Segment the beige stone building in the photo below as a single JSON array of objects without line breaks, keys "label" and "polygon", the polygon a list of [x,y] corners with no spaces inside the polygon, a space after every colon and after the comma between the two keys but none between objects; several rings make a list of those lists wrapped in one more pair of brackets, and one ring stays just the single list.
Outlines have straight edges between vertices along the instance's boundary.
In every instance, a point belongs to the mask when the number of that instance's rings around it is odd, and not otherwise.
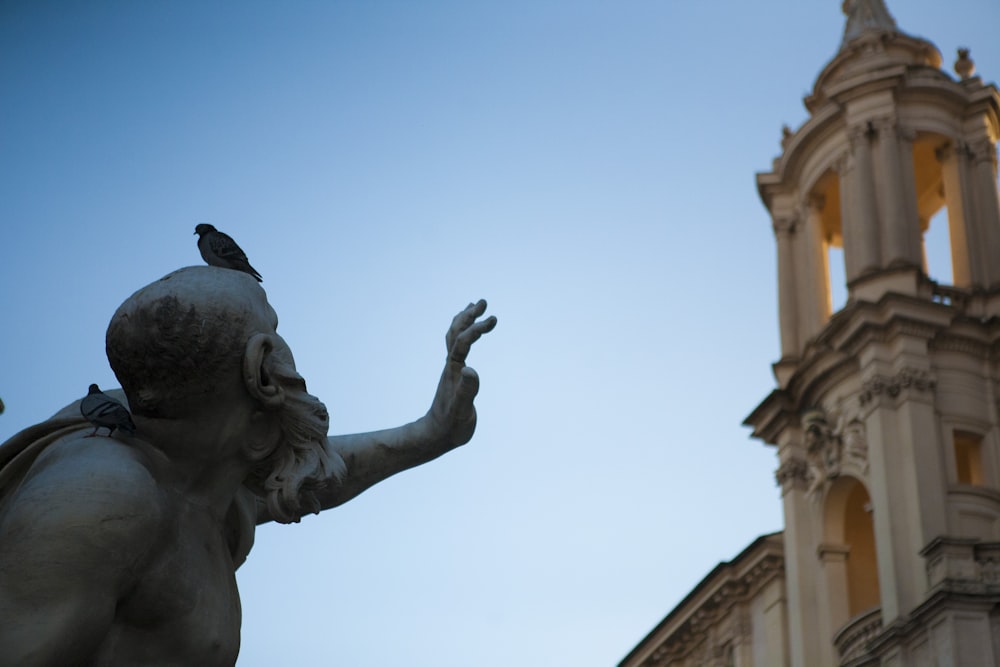
[{"label": "beige stone building", "polygon": [[[777,244],[781,357],[773,366],[778,387],[746,418],[754,436],[777,448],[785,531],[761,537],[730,562],[719,565],[621,662],[621,667],[725,667],[1000,666],[1000,215],[996,144],[1000,134],[1000,92],[976,76],[968,52],[960,51],[953,76],[942,69],[942,56],[933,44],[900,31],[881,0],[846,0],[844,37],[839,52],[822,70],[805,102],[810,118],[795,131],[787,130],[771,171],[757,175],[759,192],[772,217]],[[946,209],[953,275],[949,285],[928,278],[923,238],[931,218]],[[841,248],[848,301],[842,309],[832,311],[830,249]]]}]

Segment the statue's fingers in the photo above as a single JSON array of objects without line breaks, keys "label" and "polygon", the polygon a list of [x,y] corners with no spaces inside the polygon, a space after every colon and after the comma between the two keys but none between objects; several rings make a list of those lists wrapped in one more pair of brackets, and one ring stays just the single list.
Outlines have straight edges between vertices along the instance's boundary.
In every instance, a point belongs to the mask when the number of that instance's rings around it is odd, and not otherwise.
[{"label": "statue's fingers", "polygon": [[446,336],[446,344],[449,350],[458,336],[470,326],[485,312],[487,305],[486,301],[482,299],[475,303],[471,303],[454,317],[450,327]]},{"label": "statue's fingers", "polygon": [[479,322],[474,322],[455,337],[449,349],[449,359],[454,362],[463,363],[467,357],[472,345],[484,334],[495,328],[497,321],[496,317],[492,316]]}]

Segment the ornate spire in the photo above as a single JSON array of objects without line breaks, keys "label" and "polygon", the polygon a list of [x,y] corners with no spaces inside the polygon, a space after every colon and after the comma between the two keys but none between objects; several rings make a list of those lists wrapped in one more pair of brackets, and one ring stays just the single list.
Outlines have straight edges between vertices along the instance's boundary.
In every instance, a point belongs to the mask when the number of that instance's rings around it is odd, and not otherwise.
[{"label": "ornate spire", "polygon": [[849,42],[867,32],[897,32],[896,22],[887,9],[883,0],[843,0],[842,9],[847,18],[844,34],[841,44],[842,50]]}]

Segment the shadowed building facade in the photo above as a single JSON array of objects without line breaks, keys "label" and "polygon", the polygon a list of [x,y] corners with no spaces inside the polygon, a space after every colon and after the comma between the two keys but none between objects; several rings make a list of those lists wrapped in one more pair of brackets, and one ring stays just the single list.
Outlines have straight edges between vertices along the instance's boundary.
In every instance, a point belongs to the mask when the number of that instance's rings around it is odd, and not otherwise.
[{"label": "shadowed building facade", "polygon": [[[781,357],[773,366],[777,387],[745,420],[754,436],[777,449],[785,531],[760,538],[733,560],[718,566],[621,662],[621,667],[834,667],[948,665],[959,667],[1000,666],[1000,215],[996,144],[1000,134],[1000,91],[978,78],[968,52],[960,49],[954,76],[945,72],[936,46],[900,30],[881,0],[846,0],[847,22],[839,52],[822,70],[805,102],[810,117],[799,129],[784,131],[781,155],[757,179],[760,195],[772,218],[777,247]],[[924,239],[932,219],[947,226],[953,276],[947,285],[929,279]],[[835,312],[831,295],[831,261],[843,261],[847,303]]]}]

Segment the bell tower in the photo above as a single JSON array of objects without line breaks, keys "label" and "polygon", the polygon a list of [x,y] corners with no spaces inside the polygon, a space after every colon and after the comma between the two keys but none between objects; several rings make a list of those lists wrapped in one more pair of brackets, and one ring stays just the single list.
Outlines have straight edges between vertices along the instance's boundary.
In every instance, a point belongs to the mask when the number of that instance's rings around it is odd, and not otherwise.
[{"label": "bell tower", "polygon": [[[996,144],[1000,135],[1000,91],[976,76],[968,50],[960,49],[953,77],[941,69],[942,56],[932,43],[901,31],[882,0],[845,0],[844,40],[804,101],[810,117],[799,129],[785,128],[781,153],[757,179],[760,196],[771,215],[777,246],[781,357],[773,366],[777,387],[746,419],[755,436],[776,447],[785,523],[784,540],[791,662],[794,667],[948,664],[964,667],[1000,666],[1000,213]],[[937,282],[929,278],[924,238],[931,222],[947,227],[953,275]],[[842,261],[847,303],[834,313],[831,292],[831,264]]]}]

